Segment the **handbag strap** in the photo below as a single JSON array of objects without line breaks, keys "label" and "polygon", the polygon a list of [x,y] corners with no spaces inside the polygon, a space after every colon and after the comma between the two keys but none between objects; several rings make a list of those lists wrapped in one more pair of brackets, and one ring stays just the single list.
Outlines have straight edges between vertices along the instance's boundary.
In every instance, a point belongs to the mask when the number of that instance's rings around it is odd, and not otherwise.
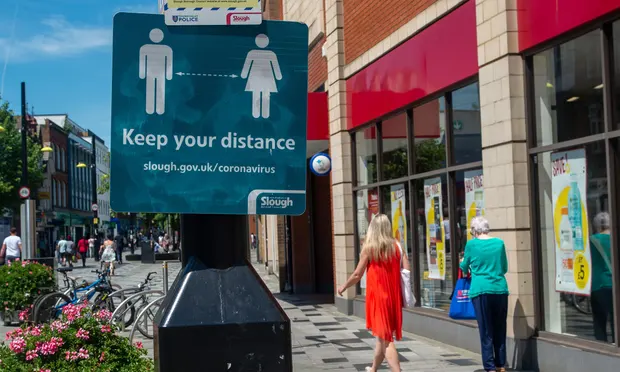
[{"label": "handbag strap", "polygon": [[611,271],[611,263],[609,259],[603,249],[599,240],[593,237],[590,238],[594,246],[599,253],[603,259],[608,269]]},{"label": "handbag strap", "polygon": [[402,269],[403,252],[402,246],[400,245],[398,241],[395,240],[395,243],[398,248],[400,252],[400,266]]}]

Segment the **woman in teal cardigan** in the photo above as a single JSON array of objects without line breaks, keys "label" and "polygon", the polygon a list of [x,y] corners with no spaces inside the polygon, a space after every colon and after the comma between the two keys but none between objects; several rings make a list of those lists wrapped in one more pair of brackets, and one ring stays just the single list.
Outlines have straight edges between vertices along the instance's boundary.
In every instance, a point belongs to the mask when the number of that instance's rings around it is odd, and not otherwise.
[{"label": "woman in teal cardigan", "polygon": [[[614,331],[613,287],[611,259],[610,232],[610,215],[606,212],[600,212],[594,217],[593,224],[595,234],[590,237],[590,244],[592,260],[591,289],[591,301],[594,333],[596,340],[606,342],[615,343],[615,338]],[[609,338],[607,332],[608,326],[610,322],[611,333]]]},{"label": "woman in teal cardigan", "polygon": [[474,239],[468,241],[465,247],[465,254],[460,266],[464,274],[470,273],[472,278],[469,292],[475,311],[480,335],[482,360],[484,371],[505,372],[506,362],[506,338],[508,299],[509,292],[505,277],[508,267],[505,245],[501,239],[489,236],[489,222],[483,217],[474,217],[471,223],[471,232]]}]

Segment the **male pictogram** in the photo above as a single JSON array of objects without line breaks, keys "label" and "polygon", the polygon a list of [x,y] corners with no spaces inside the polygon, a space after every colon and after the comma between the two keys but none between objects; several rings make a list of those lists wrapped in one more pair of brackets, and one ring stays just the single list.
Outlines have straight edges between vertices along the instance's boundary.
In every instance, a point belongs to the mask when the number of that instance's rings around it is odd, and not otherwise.
[{"label": "male pictogram", "polygon": [[165,81],[173,79],[173,51],[169,46],[160,44],[164,38],[164,34],[162,30],[158,29],[153,29],[149,34],[150,40],[155,44],[145,44],[140,48],[139,79],[146,79],[146,113],[150,115],[156,112],[160,115],[164,114],[165,110]]}]

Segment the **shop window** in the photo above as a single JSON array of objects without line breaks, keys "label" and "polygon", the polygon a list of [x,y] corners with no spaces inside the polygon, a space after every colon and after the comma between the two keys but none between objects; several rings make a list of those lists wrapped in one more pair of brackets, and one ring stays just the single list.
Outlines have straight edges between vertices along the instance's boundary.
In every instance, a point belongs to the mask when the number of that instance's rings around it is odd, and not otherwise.
[{"label": "shop window", "polygon": [[450,304],[450,298],[453,288],[453,280],[451,271],[452,263],[450,257],[449,247],[446,243],[446,231],[450,229],[447,196],[447,177],[443,175],[437,177],[415,181],[416,188],[417,222],[417,232],[420,269],[419,275],[421,280],[421,297],[420,302],[421,306],[448,311]]},{"label": "shop window", "polygon": [[[369,189],[367,190],[360,190],[356,192],[357,210],[357,220],[356,218],[359,248],[360,254],[363,246],[368,226],[373,217],[379,213],[379,196],[376,189]],[[366,276],[365,273],[360,283],[361,293],[359,294],[365,295],[366,283]]]},{"label": "shop window", "polygon": [[411,232],[409,200],[409,184],[405,182],[381,188],[382,200],[382,213],[386,214],[392,223],[393,236],[407,252],[407,256],[411,258],[412,247],[413,249]]},{"label": "shop window", "polygon": [[382,149],[383,153],[382,166],[382,179],[387,180],[400,178],[408,176],[408,157],[407,150],[408,146],[407,135],[407,115],[405,111],[382,122]]},{"label": "shop window", "polygon": [[355,133],[355,141],[357,176],[357,185],[360,186],[371,184],[377,181],[377,141],[376,143],[377,133],[376,129],[374,126]]},{"label": "shop window", "polygon": [[602,142],[565,150],[538,154],[536,168],[538,188],[540,231],[540,245],[542,260],[544,327],[545,331],[609,343],[614,343],[613,327],[612,272],[608,207],[607,180],[605,148]]},{"label": "shop window", "polygon": [[446,166],[446,150],[445,121],[446,117],[445,112],[445,99],[442,97],[415,108],[413,111],[414,140],[416,161],[415,171],[419,174],[439,169]]},{"label": "shop window", "polygon": [[614,128],[619,130],[620,126],[620,21],[613,22],[613,39],[614,61],[614,73],[613,94],[613,98],[615,113],[615,123]]},{"label": "shop window", "polygon": [[456,201],[457,225],[455,229],[450,229],[450,239],[446,238],[446,245],[455,248],[459,259],[463,258],[465,245],[472,237],[470,233],[471,221],[476,216],[485,215],[484,196],[484,179],[482,169],[475,169],[466,171],[456,172]]},{"label": "shop window", "polygon": [[604,132],[603,109],[603,95],[602,62],[600,32],[597,30],[565,43],[559,45],[533,56],[535,103],[536,139],[537,146],[543,146]]},{"label": "shop window", "polygon": [[482,161],[481,124],[480,114],[479,91],[478,82],[457,90],[452,93],[452,126],[454,153],[454,160],[456,164],[464,164],[474,162]]}]

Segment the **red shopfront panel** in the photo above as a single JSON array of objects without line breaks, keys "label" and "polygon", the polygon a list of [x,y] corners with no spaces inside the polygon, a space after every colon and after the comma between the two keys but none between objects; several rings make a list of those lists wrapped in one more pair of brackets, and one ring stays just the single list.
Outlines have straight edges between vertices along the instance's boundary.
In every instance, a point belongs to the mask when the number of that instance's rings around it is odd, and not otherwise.
[{"label": "red shopfront panel", "polygon": [[523,51],[555,37],[620,8],[620,0],[518,0],[518,9],[519,45],[520,51]]},{"label": "red shopfront panel", "polygon": [[322,140],[329,140],[328,100],[327,93],[323,92],[310,92],[308,95],[307,131],[307,141]]},{"label": "red shopfront panel", "polygon": [[431,26],[382,57],[347,80],[348,117],[348,129],[352,129],[376,119],[402,107],[429,96],[478,73],[475,1],[470,0]]}]

